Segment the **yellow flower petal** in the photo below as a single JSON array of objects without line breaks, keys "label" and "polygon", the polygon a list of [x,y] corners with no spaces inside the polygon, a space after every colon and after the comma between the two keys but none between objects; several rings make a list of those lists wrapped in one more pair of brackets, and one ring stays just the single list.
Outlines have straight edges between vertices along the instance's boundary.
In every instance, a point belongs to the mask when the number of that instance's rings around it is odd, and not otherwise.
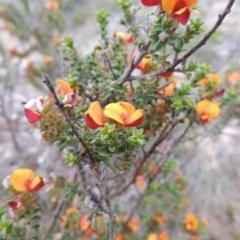
[{"label": "yellow flower petal", "polygon": [[119,105],[123,107],[126,111],[128,116],[134,113],[135,111],[135,107],[132,105],[126,102],[118,102]]},{"label": "yellow flower petal", "polygon": [[198,102],[196,106],[196,112],[199,116],[202,115],[202,114],[208,107],[210,103],[210,101],[208,100],[203,100],[199,102]]},{"label": "yellow flower petal", "polygon": [[79,221],[79,226],[81,230],[85,231],[89,228],[91,223],[90,222],[88,219],[89,215],[86,215],[82,217]]},{"label": "yellow flower petal", "polygon": [[158,240],[169,240],[168,234],[164,231],[162,231],[158,237]]},{"label": "yellow flower petal", "polygon": [[208,112],[209,112],[212,118],[213,119],[218,118],[220,115],[220,111],[221,113],[220,107],[215,103],[211,102],[211,104],[209,104],[208,108]]},{"label": "yellow flower petal", "polygon": [[140,222],[140,220],[132,220],[128,222],[128,227],[134,232],[136,232],[138,229]]},{"label": "yellow flower petal", "polygon": [[[215,103],[211,102],[208,100],[203,100],[199,102],[198,103],[196,107],[196,113],[200,116],[204,118],[204,115],[208,115],[211,116],[211,119],[214,119],[220,116],[221,111],[219,106]],[[205,117],[206,119],[206,116]]]},{"label": "yellow flower petal", "polygon": [[139,109],[137,110],[131,115],[126,118],[124,122],[125,126],[129,127],[133,127],[141,124],[141,122],[142,122],[144,113],[142,109]]},{"label": "yellow flower petal", "polygon": [[89,107],[88,112],[87,112],[97,125],[102,126],[104,125],[105,121],[105,120],[102,108],[99,102],[97,101],[95,102]]},{"label": "yellow flower petal", "polygon": [[[181,9],[185,8],[190,8],[194,6],[198,3],[198,0],[162,0],[162,7],[164,11],[168,14],[173,14],[171,13],[176,12],[180,10]],[[184,12],[183,10],[182,12]]]},{"label": "yellow flower petal", "polygon": [[148,236],[147,240],[158,240],[158,238],[157,234],[153,233],[150,233]]},{"label": "yellow flower petal", "polygon": [[65,81],[61,79],[58,79],[55,81],[59,84],[62,94],[65,95],[70,93],[71,94],[74,92],[70,85]]},{"label": "yellow flower petal", "polygon": [[36,176],[30,184],[28,188],[28,191],[36,191],[40,189],[44,186],[44,184],[43,180],[41,176]]},{"label": "yellow flower petal", "polygon": [[11,182],[14,189],[18,191],[23,192],[28,191],[28,187],[31,182],[33,181],[34,177],[34,172],[32,170],[28,169],[19,169],[15,171],[14,171],[11,176]]},{"label": "yellow flower petal", "polygon": [[109,104],[105,107],[104,114],[109,118],[114,120],[119,123],[124,125],[124,120],[127,116],[127,112],[122,106],[117,103],[111,103]]},{"label": "yellow flower petal", "polygon": [[162,0],[162,7],[164,11],[168,14],[171,14],[173,12],[176,5],[179,1],[177,0]]},{"label": "yellow flower petal", "polygon": [[185,227],[188,231],[193,231],[197,230],[198,224],[198,219],[195,215],[191,213],[192,214],[188,214],[185,219],[184,223]]},{"label": "yellow flower petal", "polygon": [[184,7],[182,8],[181,8],[173,13],[175,13],[175,14],[179,15],[183,13],[185,10],[186,12],[186,8],[188,7]]},{"label": "yellow flower petal", "polygon": [[184,0],[184,3],[186,7],[191,8],[195,6],[198,2],[198,0]]},{"label": "yellow flower petal", "polygon": [[227,80],[230,81],[240,80],[240,73],[236,71],[233,72],[232,71],[229,75],[228,73]]}]

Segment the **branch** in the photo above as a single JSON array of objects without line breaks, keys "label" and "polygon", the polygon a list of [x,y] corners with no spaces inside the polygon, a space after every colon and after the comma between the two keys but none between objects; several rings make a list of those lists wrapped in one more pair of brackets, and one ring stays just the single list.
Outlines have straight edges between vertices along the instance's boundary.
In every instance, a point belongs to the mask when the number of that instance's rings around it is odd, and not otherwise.
[{"label": "branch", "polygon": [[89,157],[91,165],[93,166],[95,165],[95,161],[92,155],[91,151],[85,143],[82,137],[79,133],[76,127],[69,117],[65,110],[64,106],[60,101],[58,98],[56,93],[49,79],[49,77],[47,74],[43,74],[43,84],[44,82],[52,94],[54,98],[55,102],[55,103],[64,117],[66,121],[69,125],[71,128],[73,133],[77,138],[81,144],[84,148],[86,152]]},{"label": "branch", "polygon": [[167,87],[172,83],[173,83],[173,80],[172,80],[168,82],[162,86],[157,89],[157,91],[161,90]]},{"label": "branch", "polygon": [[103,192],[103,197],[104,197],[108,212],[109,220],[109,240],[114,240],[114,231],[115,215],[112,208],[111,203],[109,196],[109,190],[108,177],[106,171],[106,165],[102,162],[100,162],[101,175],[101,179],[103,180],[104,191]]},{"label": "branch", "polygon": [[149,47],[151,43],[149,39],[148,39],[144,45],[136,59],[133,59],[131,64],[126,68],[123,74],[119,79],[118,81],[120,82],[120,86],[121,86],[127,81],[129,77],[132,72],[140,62],[142,59],[148,52]]},{"label": "branch", "polygon": [[131,76],[130,80],[133,80],[141,78],[148,78],[157,76],[169,71],[173,71],[174,68],[178,65],[183,62],[189,57],[192,55],[199,49],[204,45],[206,44],[206,43],[213,34],[220,26],[224,19],[230,12],[235,0],[229,0],[229,1],[223,12],[223,13],[218,16],[218,19],[210,31],[200,40],[198,44],[197,44],[182,57],[178,59],[175,61],[174,62],[172,66],[164,70],[160,70],[146,74],[140,76],[132,77]]},{"label": "branch", "polygon": [[[189,123],[189,124],[181,134],[177,137],[175,139],[172,143],[170,148],[165,155],[163,159],[158,166],[159,168],[160,169],[156,172],[158,173],[153,174],[153,176],[148,175],[147,179],[147,183],[146,190],[156,178],[161,171],[161,168],[165,163],[168,159],[170,154],[171,154],[173,147],[175,147],[180,143],[182,139],[186,134],[191,126],[192,126],[192,122]],[[122,226],[121,232],[124,232],[127,225],[133,216],[138,210],[138,209],[141,205],[141,203],[144,198],[145,194],[143,192],[137,201],[136,205],[132,209],[127,220],[126,221]]]},{"label": "branch", "polygon": [[163,142],[168,136],[172,131],[179,121],[181,119],[177,119],[176,121],[171,124],[166,124],[165,126],[155,141],[151,147],[144,156],[140,162],[140,163],[135,171],[134,175],[130,182],[127,184],[121,189],[118,192],[114,193],[114,196],[120,195],[121,194],[127,190],[135,181],[140,170],[144,164],[148,159],[154,152],[157,146]]},{"label": "branch", "polygon": [[43,240],[47,239],[48,236],[52,231],[55,225],[62,210],[66,202],[66,199],[61,199],[56,210],[54,214],[53,219],[51,223],[49,228],[48,229],[46,233],[46,234],[40,239]]},{"label": "branch", "polygon": [[110,60],[107,54],[107,49],[106,51],[105,43],[102,41],[100,41],[102,49],[103,55],[105,59],[109,69],[111,72],[115,80],[117,80],[117,77],[115,73],[114,74],[114,70],[113,68]]}]

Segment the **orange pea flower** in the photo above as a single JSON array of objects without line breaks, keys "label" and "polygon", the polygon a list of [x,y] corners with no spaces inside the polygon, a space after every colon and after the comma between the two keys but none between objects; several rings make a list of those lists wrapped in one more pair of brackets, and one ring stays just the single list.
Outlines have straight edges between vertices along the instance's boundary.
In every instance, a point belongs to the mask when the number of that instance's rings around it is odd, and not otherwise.
[{"label": "orange pea flower", "polygon": [[50,10],[54,11],[59,9],[59,3],[56,1],[47,1],[45,5],[46,10]]},{"label": "orange pea flower", "polygon": [[191,8],[195,6],[198,2],[198,0],[170,0],[172,1],[166,0],[162,0],[162,7],[164,11],[168,14],[172,14],[173,17],[180,23],[184,25],[188,22],[190,16],[191,10]]},{"label": "orange pea flower", "polygon": [[[104,110],[104,112],[99,102],[97,101],[92,104],[88,110],[85,117],[85,121],[87,126],[92,129],[96,129],[103,126],[107,120],[112,121],[113,120],[120,124],[121,124],[126,127],[134,127],[140,125],[143,119],[143,109],[137,109],[136,111],[134,106],[130,104],[125,102],[111,103],[106,106]],[[108,117],[106,121],[105,117]]]},{"label": "orange pea flower", "polygon": [[137,232],[138,229],[140,224],[140,220],[132,220],[128,222],[128,226],[130,230],[131,228],[131,231],[136,232]]},{"label": "orange pea flower", "polygon": [[138,69],[142,71],[142,73],[147,74],[145,73],[149,73],[152,70],[150,64],[151,66],[152,61],[152,57],[149,53],[148,55],[145,55],[142,60],[141,60],[137,66]]},{"label": "orange pea flower", "polygon": [[221,112],[220,108],[217,104],[212,102],[208,100],[203,100],[199,102],[198,102],[196,106],[196,112],[199,116],[202,123],[203,124],[210,122],[214,119],[219,117]]},{"label": "orange pea flower", "polygon": [[240,80],[240,73],[236,71],[232,72],[227,75],[227,83],[229,87],[236,85]]},{"label": "orange pea flower", "polygon": [[148,164],[148,168],[150,172],[150,173],[155,175],[159,170],[159,166],[155,165],[154,165],[151,163]]},{"label": "orange pea flower", "polygon": [[195,215],[191,213],[192,214],[188,214],[185,219],[184,224],[186,230],[191,231],[196,231],[198,226],[198,219]]},{"label": "orange pea flower", "polygon": [[29,169],[18,169],[13,172],[11,176],[11,183],[13,187],[16,191],[23,192],[29,192],[36,191],[40,189],[45,185],[41,176],[35,176],[33,171]]},{"label": "orange pea flower", "polygon": [[177,79],[173,79],[172,83],[171,83],[166,87],[163,89],[158,90],[158,94],[163,95],[165,95],[172,96],[175,92],[176,87],[179,82]]},{"label": "orange pea flower", "polygon": [[143,120],[143,111],[144,110],[140,109],[135,110],[135,107],[132,105],[128,103],[124,102],[119,102],[117,103],[111,103],[106,106],[104,111],[104,115],[110,119],[111,119],[121,124],[126,127],[133,127],[137,126],[141,124]]},{"label": "orange pea flower", "polygon": [[140,187],[141,188],[142,186],[143,188],[146,183],[146,181],[143,175],[142,174],[138,174],[135,181],[136,186]]},{"label": "orange pea flower", "polygon": [[158,235],[154,233],[149,234],[147,240],[169,240],[168,234],[164,231],[163,231]]},{"label": "orange pea flower", "polygon": [[71,87],[67,82],[61,79],[57,79],[56,82],[59,84],[61,92],[64,97],[63,101],[64,106],[68,106],[73,107],[78,105],[79,101],[77,94],[77,92],[76,88]]},{"label": "orange pea flower", "polygon": [[207,86],[211,84],[215,84],[213,85],[217,88],[220,87],[221,83],[221,77],[217,74],[211,74],[209,75],[205,78],[200,80],[199,83],[202,86]]},{"label": "orange pea flower", "polygon": [[195,6],[198,2],[198,0],[154,0],[141,0],[142,4],[146,6],[153,6],[157,5],[161,6],[164,11],[168,14],[170,14],[180,23],[184,25],[188,22],[192,9],[191,8]]},{"label": "orange pea flower", "polygon": [[61,43],[61,38],[60,37],[56,35],[57,36],[53,36],[51,40],[53,40],[51,41],[57,45]]},{"label": "orange pea flower", "polygon": [[88,219],[89,215],[87,213],[86,215],[82,217],[79,221],[79,225],[80,229],[84,231],[85,232],[85,236],[89,237],[95,232],[97,231],[94,231],[91,225],[91,223]]},{"label": "orange pea flower", "polygon": [[41,119],[41,112],[43,108],[44,101],[42,97],[41,97],[37,99],[32,99],[27,102],[24,106],[25,110],[24,108],[25,115],[28,121],[33,124],[37,122]]},{"label": "orange pea flower", "polygon": [[158,215],[154,217],[156,218],[155,219],[158,223],[162,224],[167,222],[168,221],[167,217],[166,217],[162,215]]},{"label": "orange pea flower", "polygon": [[158,240],[158,238],[157,234],[153,233],[150,233],[148,236],[147,240]]},{"label": "orange pea flower", "polygon": [[[161,70],[162,69],[161,65],[159,68],[154,64],[153,63],[153,59],[151,54],[148,54],[144,56],[142,60],[138,63],[137,68],[137,69],[141,70],[143,74],[146,74],[154,70],[159,70],[157,69]],[[167,78],[171,76],[172,76],[173,72],[172,71],[168,71],[159,75],[162,77],[163,77]]]},{"label": "orange pea flower", "polygon": [[115,240],[123,240],[123,234],[119,233],[117,235],[116,233]]},{"label": "orange pea flower", "polygon": [[82,217],[79,221],[79,225],[80,229],[84,231],[88,229],[91,225],[90,221],[88,219],[89,215],[86,215]]},{"label": "orange pea flower", "polygon": [[132,35],[130,34],[125,34],[125,33],[120,31],[116,31],[115,33],[114,31],[113,39],[119,38],[121,39],[126,43],[132,43],[133,41],[134,40]]},{"label": "orange pea flower", "polygon": [[105,122],[105,118],[104,115],[103,110],[99,102],[97,101],[90,106],[86,114],[85,118],[85,122],[88,127],[92,129],[98,129],[96,128],[100,127],[104,126]]},{"label": "orange pea flower", "polygon": [[164,231],[162,231],[158,237],[158,240],[169,240],[169,238],[168,234]]}]

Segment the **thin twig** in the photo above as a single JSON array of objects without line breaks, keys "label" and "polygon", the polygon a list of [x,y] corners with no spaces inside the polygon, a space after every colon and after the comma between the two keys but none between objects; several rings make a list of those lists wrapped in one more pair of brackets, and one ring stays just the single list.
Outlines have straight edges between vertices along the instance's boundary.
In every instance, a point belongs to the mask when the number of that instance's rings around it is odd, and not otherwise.
[{"label": "thin twig", "polygon": [[[168,159],[170,154],[172,153],[172,149],[178,145],[181,141],[184,136],[185,136],[189,129],[192,125],[192,123],[189,123],[189,124],[181,134],[177,137],[176,137],[172,143],[170,148],[164,156],[163,160],[162,160],[158,166],[159,169],[158,170],[153,176],[147,177],[147,182],[146,189],[150,186],[153,181],[154,181],[161,171],[161,168],[165,163]],[[124,232],[127,225],[131,220],[133,216],[137,211],[141,205],[141,203],[144,198],[145,194],[143,193],[138,199],[136,204],[135,207],[132,208],[131,213],[130,213],[128,218],[124,223],[122,226],[121,231],[122,232]]]},{"label": "thin twig", "polygon": [[144,56],[148,53],[148,49],[149,49],[151,43],[149,39],[148,39],[144,45],[136,59],[133,59],[131,63],[125,70],[123,74],[119,79],[118,81],[120,82],[120,86],[121,86],[127,81],[129,77],[132,72],[140,62]]},{"label": "thin twig", "polygon": [[157,91],[161,90],[167,87],[172,83],[173,83],[173,80],[172,80],[168,82],[157,89]]},{"label": "thin twig", "polygon": [[130,182],[127,184],[121,189],[115,193],[114,192],[114,196],[120,195],[121,194],[127,190],[135,181],[140,170],[144,164],[148,159],[154,152],[157,146],[163,142],[168,136],[172,131],[179,121],[179,119],[176,120],[176,121],[171,124],[167,123],[155,141],[151,147],[144,156],[137,167],[133,176]]},{"label": "thin twig", "polygon": [[102,162],[100,163],[100,167],[102,174],[102,179],[104,184],[104,188],[103,197],[104,197],[108,212],[109,220],[109,240],[114,240],[114,231],[115,219],[115,215],[112,208],[111,203],[109,196],[109,189],[108,178],[106,170],[106,165]]},{"label": "thin twig", "polygon": [[41,239],[42,240],[48,239],[47,238],[48,236],[52,231],[56,223],[63,208],[66,202],[66,199],[61,199],[59,202],[58,206],[55,212],[51,223],[48,229],[45,234]]},{"label": "thin twig", "polygon": [[112,74],[115,80],[117,80],[117,77],[115,73],[114,74],[114,70],[113,68],[110,60],[107,54],[107,49],[106,51],[105,43],[102,41],[100,41],[102,49],[103,55],[107,63],[108,67]]},{"label": "thin twig", "polygon": [[73,133],[77,138],[81,144],[84,148],[89,158],[91,165],[93,166],[95,165],[95,161],[92,155],[91,151],[85,143],[82,137],[79,133],[76,127],[67,114],[64,108],[64,106],[60,101],[58,98],[53,86],[51,83],[47,74],[43,74],[43,81],[46,85],[52,94],[54,98],[55,102],[55,103],[64,117],[66,121],[69,125],[71,128]]}]

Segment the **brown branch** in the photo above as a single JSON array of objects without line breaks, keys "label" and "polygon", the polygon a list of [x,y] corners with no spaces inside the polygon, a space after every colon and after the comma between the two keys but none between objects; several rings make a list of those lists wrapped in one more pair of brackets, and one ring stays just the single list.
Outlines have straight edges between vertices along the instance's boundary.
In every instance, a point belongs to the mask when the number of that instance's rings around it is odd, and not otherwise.
[{"label": "brown branch", "polygon": [[223,13],[218,16],[218,19],[210,31],[190,50],[182,57],[174,61],[173,65],[165,70],[160,70],[146,74],[140,76],[132,77],[129,79],[132,80],[143,78],[148,78],[157,76],[169,71],[173,71],[174,68],[178,65],[183,62],[189,57],[192,55],[199,49],[206,44],[206,43],[213,34],[220,26],[224,19],[230,12],[235,0],[229,0],[229,1],[223,12]]},{"label": "brown branch", "polygon": [[79,133],[75,125],[71,120],[67,114],[64,108],[64,105],[60,102],[59,98],[58,98],[53,86],[51,83],[47,74],[43,74],[43,84],[44,82],[54,97],[55,103],[64,117],[66,121],[69,125],[73,133],[79,141],[84,148],[89,158],[91,165],[93,166],[95,165],[95,161],[92,155],[91,151],[88,147],[84,141],[82,137]]},{"label": "brown branch", "polygon": [[61,199],[58,204],[58,206],[55,212],[51,223],[48,229],[41,239],[42,240],[48,239],[47,238],[48,236],[52,231],[55,225],[62,210],[66,202],[66,199]]},{"label": "brown branch", "polygon": [[112,195],[116,196],[121,194],[127,190],[135,181],[140,170],[144,164],[148,159],[154,152],[157,146],[163,142],[168,136],[172,131],[179,121],[179,119],[176,120],[176,121],[171,124],[167,123],[159,135],[156,140],[151,147],[144,156],[137,167],[133,176],[133,177],[129,183],[127,184],[121,189]]},{"label": "brown branch", "polygon": [[110,60],[107,54],[107,49],[106,51],[105,43],[103,41],[99,41],[101,42],[101,46],[104,58],[105,58],[107,64],[109,69],[113,76],[116,81],[117,79],[117,77],[115,73],[114,74],[114,70],[113,68]]},{"label": "brown branch", "polygon": [[121,86],[127,81],[129,77],[132,72],[140,62],[142,59],[148,52],[149,47],[151,43],[149,39],[148,39],[144,45],[136,59],[133,59],[131,63],[125,70],[123,74],[119,79],[118,81],[120,82],[120,86]]},{"label": "brown branch", "polygon": [[167,87],[172,83],[173,83],[173,80],[172,80],[168,82],[162,86],[157,89],[157,91],[161,90]]},{"label": "brown branch", "polygon": [[[153,176],[148,176],[147,179],[147,184],[146,189],[150,186],[153,181],[154,181],[161,171],[161,168],[165,163],[168,159],[170,155],[172,152],[173,147],[176,147],[181,141],[184,136],[185,136],[192,124],[191,121],[189,124],[180,135],[173,140],[170,148],[167,152],[162,160],[158,166],[159,168],[157,172],[158,173],[153,174]],[[124,232],[127,225],[137,211],[141,205],[141,203],[144,198],[145,194],[143,192],[137,201],[136,205],[132,208],[131,213],[130,213],[128,218],[124,224],[122,225],[121,232]]]},{"label": "brown branch", "polygon": [[101,177],[103,180],[103,187],[104,191],[103,192],[103,197],[104,197],[108,212],[109,220],[109,240],[114,240],[114,231],[115,219],[115,215],[112,208],[109,193],[109,188],[107,172],[106,166],[102,161],[100,164],[100,168],[102,173]]}]

